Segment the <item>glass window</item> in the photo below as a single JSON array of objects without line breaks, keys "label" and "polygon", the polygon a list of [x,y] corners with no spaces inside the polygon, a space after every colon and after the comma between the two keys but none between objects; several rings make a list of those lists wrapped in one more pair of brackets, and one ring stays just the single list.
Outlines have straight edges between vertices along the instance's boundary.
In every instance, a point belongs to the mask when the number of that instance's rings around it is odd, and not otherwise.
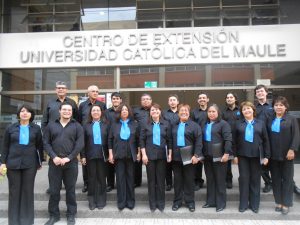
[{"label": "glass window", "polygon": [[163,8],[163,0],[149,0],[145,1],[141,0],[138,0],[137,3],[137,8],[139,9],[143,9],[158,8]]},{"label": "glass window", "polygon": [[166,26],[167,28],[178,27],[191,27],[191,21],[166,21]]},{"label": "glass window", "polygon": [[193,5],[194,3],[194,7],[203,7],[216,6],[216,7],[220,5],[220,1],[218,0],[194,0]]},{"label": "glass window", "polygon": [[191,5],[191,0],[165,0],[165,7],[168,8],[184,7],[190,7]]},{"label": "glass window", "polygon": [[138,10],[137,15],[137,20],[151,20],[149,21],[156,20],[162,20],[163,18],[163,13],[162,9],[156,9],[154,10]]},{"label": "glass window", "polygon": [[222,0],[223,6],[235,6],[239,5],[240,6],[244,5],[248,5],[248,0]]},{"label": "glass window", "polygon": [[199,20],[195,20],[194,22],[194,26],[196,27],[200,27],[215,26],[220,26],[220,19],[201,19]]},{"label": "glass window", "polygon": [[192,18],[191,13],[191,9],[173,9],[171,10],[166,10],[165,15],[166,13],[166,19],[168,20],[172,19],[173,20],[179,20],[190,19]]},{"label": "glass window", "polygon": [[149,21],[145,22],[138,22],[138,29],[149,28],[162,28],[163,26],[163,22],[161,21]]}]

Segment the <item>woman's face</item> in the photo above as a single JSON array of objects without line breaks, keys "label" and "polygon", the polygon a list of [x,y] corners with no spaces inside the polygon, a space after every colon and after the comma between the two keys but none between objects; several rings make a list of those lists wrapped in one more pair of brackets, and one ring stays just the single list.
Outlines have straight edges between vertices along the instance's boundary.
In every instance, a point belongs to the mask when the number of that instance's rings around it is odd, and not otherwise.
[{"label": "woman's face", "polygon": [[156,108],[152,106],[150,110],[150,115],[152,119],[159,119],[159,118],[161,114],[161,110],[158,108]]},{"label": "woman's face", "polygon": [[210,107],[209,108],[207,112],[208,116],[208,117],[210,121],[216,121],[218,117],[218,112],[216,108],[212,106]]},{"label": "woman's face", "polygon": [[101,108],[98,106],[93,106],[92,110],[91,111],[91,115],[94,121],[96,121],[100,120],[102,112],[101,113]]},{"label": "woman's face", "polygon": [[275,110],[276,115],[280,116],[284,115],[287,109],[285,105],[280,102],[276,102],[274,105],[274,112]]},{"label": "woman's face", "polygon": [[32,114],[25,108],[22,108],[20,112],[20,120],[23,121],[29,121],[31,117]]},{"label": "woman's face", "polygon": [[242,107],[242,112],[243,116],[247,119],[249,118],[253,118],[253,114],[254,112],[252,108],[253,107],[247,106],[246,105]]},{"label": "woman's face", "polygon": [[128,118],[129,114],[128,108],[125,106],[123,106],[121,110],[121,117],[124,121],[124,118],[126,120]]},{"label": "woman's face", "polygon": [[188,120],[190,115],[189,111],[187,107],[181,107],[178,113],[180,120],[180,121],[184,122]]}]

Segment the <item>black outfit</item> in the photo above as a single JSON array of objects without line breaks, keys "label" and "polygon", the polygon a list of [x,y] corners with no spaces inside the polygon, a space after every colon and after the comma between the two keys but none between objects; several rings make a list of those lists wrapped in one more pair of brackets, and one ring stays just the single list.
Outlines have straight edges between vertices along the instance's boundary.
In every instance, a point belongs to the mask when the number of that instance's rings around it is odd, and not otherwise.
[{"label": "black outfit", "polygon": [[[102,102],[97,100],[93,103],[89,100],[91,99],[87,99],[87,100],[83,102],[79,105],[77,121],[81,124],[83,125],[88,122],[87,121],[92,104],[93,105],[99,105],[103,114],[106,109],[106,107],[105,103]],[[87,166],[83,165],[82,166],[82,173],[84,184],[84,186],[83,191],[88,185],[88,171]],[[73,118],[75,118],[74,116]]]},{"label": "black outfit", "polygon": [[213,151],[216,146],[221,144],[223,151],[222,155],[227,154],[232,155],[232,137],[230,125],[224,120],[216,121],[212,124],[211,133],[211,141],[205,141],[204,139],[203,146],[203,153],[205,157],[204,166],[207,182],[207,195],[206,204],[211,205],[215,205],[217,209],[224,209],[226,206],[226,183],[227,163],[222,162],[218,161],[219,162],[213,162]]},{"label": "black outfit", "polygon": [[134,179],[134,163],[137,159],[138,135],[139,130],[138,127],[138,122],[131,120],[127,123],[130,130],[130,136],[128,140],[122,140],[120,137],[121,126],[121,122],[116,122],[112,123],[109,133],[108,144],[108,148],[112,150],[115,163],[117,188],[117,205],[120,210],[124,209],[126,207],[130,209],[133,209],[135,205]]},{"label": "black outfit", "polygon": [[272,180],[273,189],[273,193],[275,200],[276,204],[284,205],[289,207],[293,205],[293,189],[294,185],[293,181],[294,169],[294,160],[287,160],[286,157],[289,149],[297,151],[299,146],[299,128],[298,123],[296,118],[287,113],[282,118],[280,125],[280,133],[274,132],[271,130],[273,119],[277,118],[274,116],[268,120],[268,132],[270,140],[271,152],[271,160],[270,165]]},{"label": "black outfit", "polygon": [[14,123],[7,128],[4,134],[3,147],[1,154],[1,164],[6,164],[7,170],[7,174],[9,185],[8,221],[9,225],[29,225],[34,224],[34,185],[37,168],[41,166],[41,162],[43,158],[43,146],[41,128],[37,125],[29,122],[29,143],[26,145],[19,144],[20,127],[20,123]]},{"label": "black outfit", "polygon": [[[49,123],[45,130],[44,135],[44,147],[45,151],[49,154],[50,158],[49,163],[49,169],[48,174],[50,185],[50,197],[49,202],[48,209],[50,216],[56,218],[60,218],[59,206],[61,185],[63,181],[66,191],[67,217],[74,217],[77,212],[77,207],[75,191],[75,187],[77,179],[78,173],[78,164],[77,155],[83,150],[84,144],[84,134],[83,129],[79,123],[72,119],[65,127],[62,126],[59,120]],[[60,165],[56,166],[53,161],[54,157],[58,157],[62,158],[66,157],[70,159],[70,163],[67,163],[63,166]]]},{"label": "black outfit", "polygon": [[253,143],[245,141],[245,131],[247,124],[246,119],[241,119],[236,125],[233,136],[234,144],[234,155],[238,157],[239,177],[240,203],[239,207],[241,211],[249,208],[256,212],[259,208],[260,200],[261,172],[260,159],[265,158],[270,158],[270,148],[268,136],[266,126],[261,120],[254,119],[253,127],[254,129]]},{"label": "black outfit", "polygon": [[[106,164],[107,162],[107,186],[113,189],[115,185],[115,165],[110,163],[107,160]],[[105,116],[107,120],[108,120],[110,124],[114,122],[115,122],[116,118],[116,112],[114,108],[112,107],[105,111]]]},{"label": "black outfit", "polygon": [[[207,120],[207,109],[205,110],[200,109],[202,108],[196,108],[192,110],[191,115],[191,119],[195,122],[201,126],[201,130],[203,130],[205,126],[205,124]],[[195,168],[195,184],[197,189],[198,189],[203,186],[204,181],[202,177],[203,164],[201,163],[199,163],[194,166]]]},{"label": "black outfit", "polygon": [[100,122],[101,132],[101,136],[102,144],[94,144],[93,127],[94,122],[90,122],[85,124],[83,128],[84,130],[85,147],[82,153],[81,157],[87,159],[88,179],[89,186],[88,187],[88,193],[89,205],[90,209],[94,209],[95,207],[100,208],[104,208],[106,204],[106,162],[108,154],[108,144],[107,146],[109,128],[108,124],[104,122]]},{"label": "black outfit", "polygon": [[[172,126],[172,143],[173,147],[172,158],[173,162],[174,182],[174,196],[173,205],[181,206],[183,199],[190,209],[190,205],[191,206],[195,207],[194,194],[194,188],[195,184],[194,179],[195,169],[193,164],[183,165],[181,157],[179,148],[177,144],[177,132],[179,123]],[[203,157],[202,149],[203,145],[202,144],[202,132],[200,126],[194,122],[189,119],[185,124],[185,134],[184,132],[185,140],[185,146],[193,146],[193,152],[194,156],[199,157]]]},{"label": "black outfit", "polygon": [[[265,124],[266,125],[267,125],[268,119],[273,117],[274,112],[272,106],[272,104],[268,102],[267,102],[263,104],[263,105],[259,103],[256,104],[256,118],[263,121]],[[272,182],[270,174],[270,164],[266,165],[262,165],[262,177],[264,181],[266,186],[268,187],[272,186]]]},{"label": "black outfit", "polygon": [[[178,111],[174,112],[170,109],[163,111],[163,118],[168,121],[171,125],[172,126],[173,124],[177,124],[179,121]],[[168,187],[172,187],[173,186],[172,169],[172,160],[171,162],[167,162],[166,167],[166,184]]]},{"label": "black outfit", "polygon": [[149,205],[151,210],[155,210],[157,208],[161,211],[163,211],[165,206],[165,181],[166,161],[166,157],[168,152],[172,145],[171,140],[171,127],[168,121],[164,120],[159,120],[160,132],[160,146],[153,144],[153,122],[144,123],[141,128],[140,137],[140,149],[145,148],[146,154],[149,160],[146,166],[147,174],[148,189]]},{"label": "black outfit", "polygon": [[[222,113],[222,119],[223,119],[228,122],[231,128],[231,130],[235,129],[235,125],[236,121],[240,119],[241,117],[240,111],[239,110],[237,106],[236,105],[234,109],[231,109],[228,107],[225,108]],[[227,164],[228,166],[227,165],[226,183],[232,187],[232,181],[233,177],[232,170],[232,164],[230,159]]]},{"label": "black outfit", "polygon": [[[149,114],[150,108],[148,109],[146,109],[142,107],[138,107],[133,109],[134,118],[139,124],[140,127],[142,123],[146,123],[149,119]],[[135,161],[135,186],[137,187],[141,186],[142,180],[142,160],[138,161]]]}]

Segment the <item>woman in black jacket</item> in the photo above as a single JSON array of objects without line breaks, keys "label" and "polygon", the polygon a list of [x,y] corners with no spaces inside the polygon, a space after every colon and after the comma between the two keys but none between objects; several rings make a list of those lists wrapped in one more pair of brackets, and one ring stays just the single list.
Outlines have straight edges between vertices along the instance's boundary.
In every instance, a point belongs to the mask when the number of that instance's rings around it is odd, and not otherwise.
[{"label": "woman in black jacket", "polygon": [[153,104],[150,109],[150,120],[142,124],[141,128],[140,137],[140,146],[142,154],[142,161],[146,166],[147,174],[148,190],[149,204],[151,212],[154,212],[156,208],[163,212],[165,205],[165,185],[166,163],[171,161],[171,127],[168,121],[162,119],[161,114],[161,107],[157,104]]},{"label": "woman in black jacket", "polygon": [[115,164],[116,168],[117,196],[117,205],[119,210],[122,210],[126,207],[132,210],[135,206],[134,179],[134,162],[140,159],[140,153],[138,150],[138,138],[139,134],[138,123],[133,120],[133,116],[131,108],[126,104],[121,104],[116,112],[117,113],[117,117],[115,122],[111,124],[109,135],[108,143],[109,151],[109,163]]},{"label": "woman in black jacket", "polygon": [[208,121],[206,124],[203,137],[204,137],[204,148],[203,150],[205,158],[204,162],[204,166],[207,179],[207,198],[206,203],[202,208],[216,207],[216,211],[219,212],[226,208],[226,185],[227,163],[230,155],[232,155],[232,137],[230,125],[226,121],[221,119],[221,113],[218,106],[214,104],[209,106],[207,111]]},{"label": "woman in black jacket", "polygon": [[247,101],[240,104],[240,110],[244,118],[237,122],[234,133],[234,156],[235,154],[234,162],[238,163],[239,173],[239,182],[240,198],[239,211],[243,212],[249,208],[255,213],[258,213],[260,201],[261,173],[261,164],[267,165],[270,157],[270,146],[266,126],[264,122],[256,119],[256,109],[252,102]]},{"label": "woman in black jacket", "polygon": [[19,121],[9,126],[6,130],[4,136],[2,153],[1,154],[1,162],[0,173],[2,173],[3,169],[7,167],[7,174],[9,186],[8,221],[10,225],[30,225],[34,224],[34,185],[37,169],[41,168],[41,164],[43,157],[43,147],[41,130],[39,126],[33,123],[35,114],[32,108],[26,105],[22,105],[17,112],[17,117]]},{"label": "woman in black jacket", "polygon": [[108,125],[104,119],[104,114],[101,109],[100,105],[93,105],[90,109],[87,123],[84,126],[85,148],[81,155],[82,159],[82,163],[87,165],[88,173],[88,193],[89,209],[93,211],[96,207],[99,209],[103,209],[106,204],[106,159],[108,155],[108,148],[107,144],[108,138]]},{"label": "woman in black jacket", "polygon": [[268,130],[271,148],[271,158],[270,165],[272,180],[273,189],[273,193],[275,200],[276,206],[274,210],[283,214],[288,214],[289,210],[289,207],[293,205],[293,187],[294,165],[295,151],[297,151],[299,146],[299,137],[300,137],[298,124],[297,119],[288,113],[289,105],[287,100],[285,97],[279,96],[274,100],[273,105],[275,113],[273,117],[268,120]]}]

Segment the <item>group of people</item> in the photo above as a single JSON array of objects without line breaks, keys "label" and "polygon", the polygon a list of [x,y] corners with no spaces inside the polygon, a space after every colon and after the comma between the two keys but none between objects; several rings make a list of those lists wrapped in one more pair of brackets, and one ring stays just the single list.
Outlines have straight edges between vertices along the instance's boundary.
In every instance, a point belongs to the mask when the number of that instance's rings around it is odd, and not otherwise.
[{"label": "group of people", "polygon": [[89,210],[102,209],[106,206],[106,193],[115,187],[114,173],[116,176],[117,206],[120,211],[126,208],[131,209],[135,208],[135,188],[141,185],[143,163],[146,167],[149,203],[149,207],[152,213],[157,209],[163,213],[165,206],[165,190],[170,190],[174,185],[174,196],[172,210],[176,211],[185,204],[191,213],[195,211],[195,191],[203,186],[202,164],[206,175],[207,189],[206,202],[202,208],[216,208],[216,213],[226,209],[226,188],[232,188],[231,161],[239,166],[239,188],[240,194],[239,209],[240,213],[250,208],[255,214],[259,211],[261,180],[261,174],[265,182],[264,191],[269,191],[272,187],[275,200],[275,211],[287,214],[293,203],[294,173],[293,160],[299,147],[299,129],[297,120],[288,113],[289,105],[287,99],[281,96],[275,98],[272,105],[267,102],[267,88],[261,84],[256,87],[255,92],[258,101],[256,105],[248,101],[238,104],[236,95],[230,92],[225,96],[226,108],[222,112],[217,104],[209,104],[208,93],[199,93],[197,102],[200,106],[193,110],[186,104],[179,104],[178,96],[174,94],[168,97],[169,110],[162,110],[159,104],[153,103],[150,94],[142,94],[141,99],[141,106],[133,109],[127,104],[122,102],[122,96],[116,92],[111,95],[112,107],[107,110],[104,103],[97,100],[99,89],[94,84],[88,88],[88,99],[77,107],[76,103],[66,96],[68,86],[63,82],[56,82],[57,98],[49,102],[44,112],[41,128],[33,123],[34,111],[28,105],[22,105],[17,112],[18,121],[6,128],[1,156],[0,174],[6,167],[9,184],[9,213],[8,217],[10,225],[30,225],[34,223],[34,182],[37,170],[42,166],[44,150],[49,156],[49,187],[48,191],[50,195],[48,209],[50,218],[45,225],[51,225],[60,220],[59,202],[62,182],[66,189],[67,219],[68,225],[75,224],[75,217],[77,210],[75,188],[78,175],[78,154],[82,165],[84,184],[83,192],[87,191]]}]

